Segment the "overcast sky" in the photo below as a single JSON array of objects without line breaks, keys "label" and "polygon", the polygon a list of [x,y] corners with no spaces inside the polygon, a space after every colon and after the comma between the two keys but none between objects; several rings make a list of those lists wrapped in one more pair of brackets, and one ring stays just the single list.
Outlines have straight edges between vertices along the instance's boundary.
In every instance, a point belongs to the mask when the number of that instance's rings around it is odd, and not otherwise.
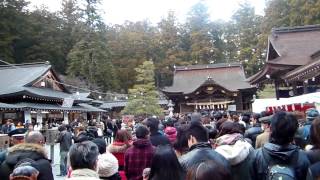
[{"label": "overcast sky", "polygon": [[[176,15],[181,23],[185,20],[187,12],[189,11],[191,6],[198,2],[200,0],[102,0],[103,4],[100,8],[104,11],[103,17],[106,23],[117,24],[122,24],[125,20],[134,21],[138,21],[148,19],[153,23],[159,22],[161,18],[166,16],[168,11],[171,10],[175,11]],[[203,0],[208,6],[210,15],[212,20],[222,19],[223,20],[228,20],[236,10],[241,2],[245,0]],[[48,7],[51,11],[55,11],[60,9],[61,5],[61,0],[28,0],[31,2],[31,6],[37,6],[44,5]],[[262,14],[265,6],[265,0],[246,0],[256,7],[256,14]]]}]

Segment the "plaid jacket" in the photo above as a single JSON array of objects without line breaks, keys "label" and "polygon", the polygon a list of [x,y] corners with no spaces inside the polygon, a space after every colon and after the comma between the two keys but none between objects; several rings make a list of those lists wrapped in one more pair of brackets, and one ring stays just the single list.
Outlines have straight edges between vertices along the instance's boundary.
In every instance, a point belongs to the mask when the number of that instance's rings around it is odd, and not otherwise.
[{"label": "plaid jacket", "polygon": [[148,167],[151,167],[151,163],[153,156],[155,152],[155,147],[152,146],[150,140],[146,139],[139,139],[134,142],[133,141],[133,146],[128,149],[125,154],[125,172],[128,179],[129,180],[141,180],[143,179],[142,174],[144,169]]}]

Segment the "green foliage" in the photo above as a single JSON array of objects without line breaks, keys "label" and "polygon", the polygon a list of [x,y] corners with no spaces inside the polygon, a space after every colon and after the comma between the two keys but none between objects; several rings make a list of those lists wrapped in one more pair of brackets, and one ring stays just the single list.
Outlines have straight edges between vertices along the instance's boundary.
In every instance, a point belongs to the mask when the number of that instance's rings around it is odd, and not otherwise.
[{"label": "green foliage", "polygon": [[175,65],[181,65],[232,62],[236,61],[242,63],[248,76],[258,72],[264,64],[267,45],[267,38],[273,27],[320,24],[320,0],[268,0],[264,17],[256,15],[253,6],[246,2],[240,5],[239,9],[235,12],[230,21],[211,21],[205,1],[200,1],[191,8],[188,14],[186,22],[182,24],[178,22],[174,12],[169,12],[156,26],[147,21],[135,22],[128,22],[118,25],[107,25],[103,23],[99,9],[101,0],[62,0],[62,9],[57,12],[50,12],[44,8],[39,8],[30,12],[27,0],[0,0],[0,59],[13,63],[20,63],[42,61],[50,61],[59,73],[77,77],[88,82],[90,87],[99,86],[102,91],[119,91],[126,94],[134,85],[138,74],[134,68],[139,66],[145,59],[154,61],[155,87],[160,88],[171,85]]},{"label": "green foliage", "polygon": [[129,100],[128,104],[124,109],[122,112],[123,114],[138,115],[142,115],[146,116],[151,115],[161,115],[163,112],[163,110],[158,103],[159,99],[158,94],[155,87],[154,76],[154,65],[152,61],[144,61],[142,65],[141,64],[138,68],[134,68],[137,74],[136,79],[136,83],[132,89],[129,89]]}]

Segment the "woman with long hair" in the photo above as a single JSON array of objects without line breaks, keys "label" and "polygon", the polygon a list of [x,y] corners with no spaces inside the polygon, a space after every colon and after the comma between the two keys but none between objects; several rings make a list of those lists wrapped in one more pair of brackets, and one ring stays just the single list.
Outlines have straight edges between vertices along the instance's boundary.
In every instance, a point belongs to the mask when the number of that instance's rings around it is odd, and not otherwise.
[{"label": "woman with long hair", "polygon": [[149,177],[149,180],[183,180],[185,175],[184,171],[178,160],[178,159],[173,149],[168,145],[160,145],[156,150],[155,154],[152,160],[151,169]]},{"label": "woman with long hair", "polygon": [[107,147],[108,151],[114,155],[117,159],[119,164],[119,172],[123,180],[124,178],[125,180],[124,169],[124,155],[126,151],[132,144],[132,137],[130,133],[126,130],[118,130],[115,138],[114,142]]}]

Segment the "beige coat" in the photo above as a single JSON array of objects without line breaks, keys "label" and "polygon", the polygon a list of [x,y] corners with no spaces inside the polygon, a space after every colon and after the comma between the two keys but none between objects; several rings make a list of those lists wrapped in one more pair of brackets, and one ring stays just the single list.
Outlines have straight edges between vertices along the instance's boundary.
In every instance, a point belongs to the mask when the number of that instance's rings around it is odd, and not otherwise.
[{"label": "beige coat", "polygon": [[263,147],[264,144],[268,142],[269,142],[270,130],[268,129],[266,129],[263,133],[257,136],[256,141],[256,145],[255,143],[256,149],[259,148]]},{"label": "beige coat", "polygon": [[89,169],[78,169],[73,171],[72,170],[71,177],[66,180],[100,180],[98,173],[96,171]]}]

